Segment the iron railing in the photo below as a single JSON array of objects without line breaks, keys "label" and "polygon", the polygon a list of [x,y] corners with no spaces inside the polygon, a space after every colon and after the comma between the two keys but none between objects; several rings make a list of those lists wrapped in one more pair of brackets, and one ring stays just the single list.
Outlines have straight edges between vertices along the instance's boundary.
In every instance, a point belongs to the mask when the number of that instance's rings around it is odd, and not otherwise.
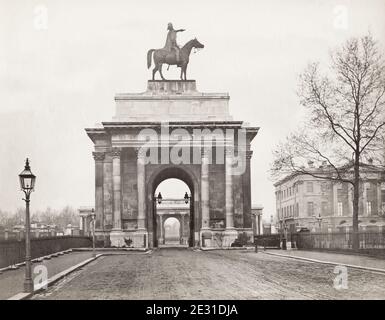
[{"label": "iron railing", "polygon": [[[60,237],[48,237],[31,239],[31,258],[33,259],[69,249],[83,247],[92,247],[92,239],[88,237],[76,236],[62,236]],[[25,261],[25,240],[0,240],[0,268],[2,268]]]},{"label": "iron railing", "polygon": [[254,243],[256,246],[260,246],[266,248],[280,248],[281,246],[281,235],[279,234],[270,234],[268,235],[255,235],[254,238]]},{"label": "iron railing", "polygon": [[[305,249],[309,250],[313,249],[346,250],[353,250],[353,242],[354,232],[343,233],[345,232],[320,233],[304,232],[300,232],[292,235],[292,241],[295,241],[298,249]],[[370,250],[385,249],[385,232],[358,232],[359,242],[359,250]]]}]

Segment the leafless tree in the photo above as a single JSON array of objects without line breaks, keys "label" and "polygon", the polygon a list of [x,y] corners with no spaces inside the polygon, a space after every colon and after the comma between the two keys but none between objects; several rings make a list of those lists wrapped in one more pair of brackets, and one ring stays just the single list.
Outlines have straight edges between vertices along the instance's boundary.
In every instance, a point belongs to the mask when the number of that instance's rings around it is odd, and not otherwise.
[{"label": "leafless tree", "polygon": [[[311,63],[300,76],[298,95],[302,106],[307,110],[306,122],[295,132],[289,135],[284,142],[280,143],[274,152],[274,161],[271,169],[274,179],[283,174],[294,173],[311,175],[316,177],[351,184],[353,188],[353,249],[358,249],[359,245],[358,230],[358,220],[360,191],[360,173],[363,163],[370,158],[379,163],[384,160],[385,106],[385,67],[384,58],[381,52],[379,43],[373,39],[372,34],[357,38],[353,38],[331,53],[331,62],[330,69],[326,72],[322,72],[318,63]],[[310,160],[316,162],[325,162],[333,174],[328,177],[318,175],[303,165]]]}]

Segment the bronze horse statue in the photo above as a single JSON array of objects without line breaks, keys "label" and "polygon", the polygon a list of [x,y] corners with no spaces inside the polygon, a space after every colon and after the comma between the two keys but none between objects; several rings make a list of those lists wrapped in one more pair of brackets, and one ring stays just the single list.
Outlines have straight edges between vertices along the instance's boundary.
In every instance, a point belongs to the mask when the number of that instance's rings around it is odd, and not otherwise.
[{"label": "bronze horse statue", "polygon": [[181,72],[180,76],[181,80],[186,80],[186,74],[187,66],[189,62],[189,58],[192,48],[204,48],[204,45],[202,44],[195,38],[195,39],[188,41],[180,50],[180,57],[179,61],[176,61],[176,56],[175,51],[169,51],[165,49],[152,49],[148,51],[147,56],[147,67],[150,68],[151,66],[152,54],[154,53],[153,57],[155,66],[152,72],[152,79],[155,80],[155,75],[158,70],[163,81],[164,79],[162,72],[162,66],[164,63],[170,65],[176,65],[181,68]]}]

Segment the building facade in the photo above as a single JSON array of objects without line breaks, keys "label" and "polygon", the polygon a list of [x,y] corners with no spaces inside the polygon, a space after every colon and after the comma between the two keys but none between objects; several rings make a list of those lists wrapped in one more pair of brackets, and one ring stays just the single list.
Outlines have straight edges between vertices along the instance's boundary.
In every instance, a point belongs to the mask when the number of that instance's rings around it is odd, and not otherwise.
[{"label": "building facade", "polygon": [[[276,211],[276,223],[281,229],[284,224],[290,233],[305,228],[314,231],[349,231],[352,227],[353,201],[353,186],[349,183],[336,182],[321,178],[316,178],[310,175],[298,174],[292,174],[275,183]],[[382,230],[385,224],[385,173],[383,168],[371,164],[361,164],[361,173],[362,181],[360,187],[359,216],[359,230],[374,231]],[[322,177],[331,177],[333,171],[325,164],[317,168],[309,161],[309,169],[316,175]]]}]

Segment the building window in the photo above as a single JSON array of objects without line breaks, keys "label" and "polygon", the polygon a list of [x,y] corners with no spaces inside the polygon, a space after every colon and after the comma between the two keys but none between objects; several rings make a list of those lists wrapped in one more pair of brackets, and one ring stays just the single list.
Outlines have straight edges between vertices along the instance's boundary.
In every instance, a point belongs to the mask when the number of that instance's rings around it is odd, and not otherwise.
[{"label": "building window", "polygon": [[327,215],[328,203],[325,201],[323,201],[321,205],[321,215],[323,216]]},{"label": "building window", "polygon": [[313,216],[314,214],[314,204],[313,202],[309,202],[307,203],[308,211],[308,216]]},{"label": "building window", "polygon": [[299,203],[296,203],[296,216],[299,217]]},{"label": "building window", "polygon": [[369,200],[366,204],[366,213],[367,215],[371,215],[372,211],[372,204]]},{"label": "building window", "polygon": [[321,190],[322,192],[326,192],[327,190],[327,183],[326,182],[322,182],[321,185]]},{"label": "building window", "polygon": [[338,207],[337,211],[338,210],[337,214],[338,216],[342,216],[343,214],[343,204],[342,202],[338,202]]},{"label": "building window", "polygon": [[382,202],[381,210],[381,214],[384,215],[385,215],[385,202]]},{"label": "building window", "polygon": [[381,190],[385,190],[385,182],[381,182]]},{"label": "building window", "polygon": [[307,182],[306,184],[307,188],[307,192],[309,193],[313,193],[313,182]]}]

